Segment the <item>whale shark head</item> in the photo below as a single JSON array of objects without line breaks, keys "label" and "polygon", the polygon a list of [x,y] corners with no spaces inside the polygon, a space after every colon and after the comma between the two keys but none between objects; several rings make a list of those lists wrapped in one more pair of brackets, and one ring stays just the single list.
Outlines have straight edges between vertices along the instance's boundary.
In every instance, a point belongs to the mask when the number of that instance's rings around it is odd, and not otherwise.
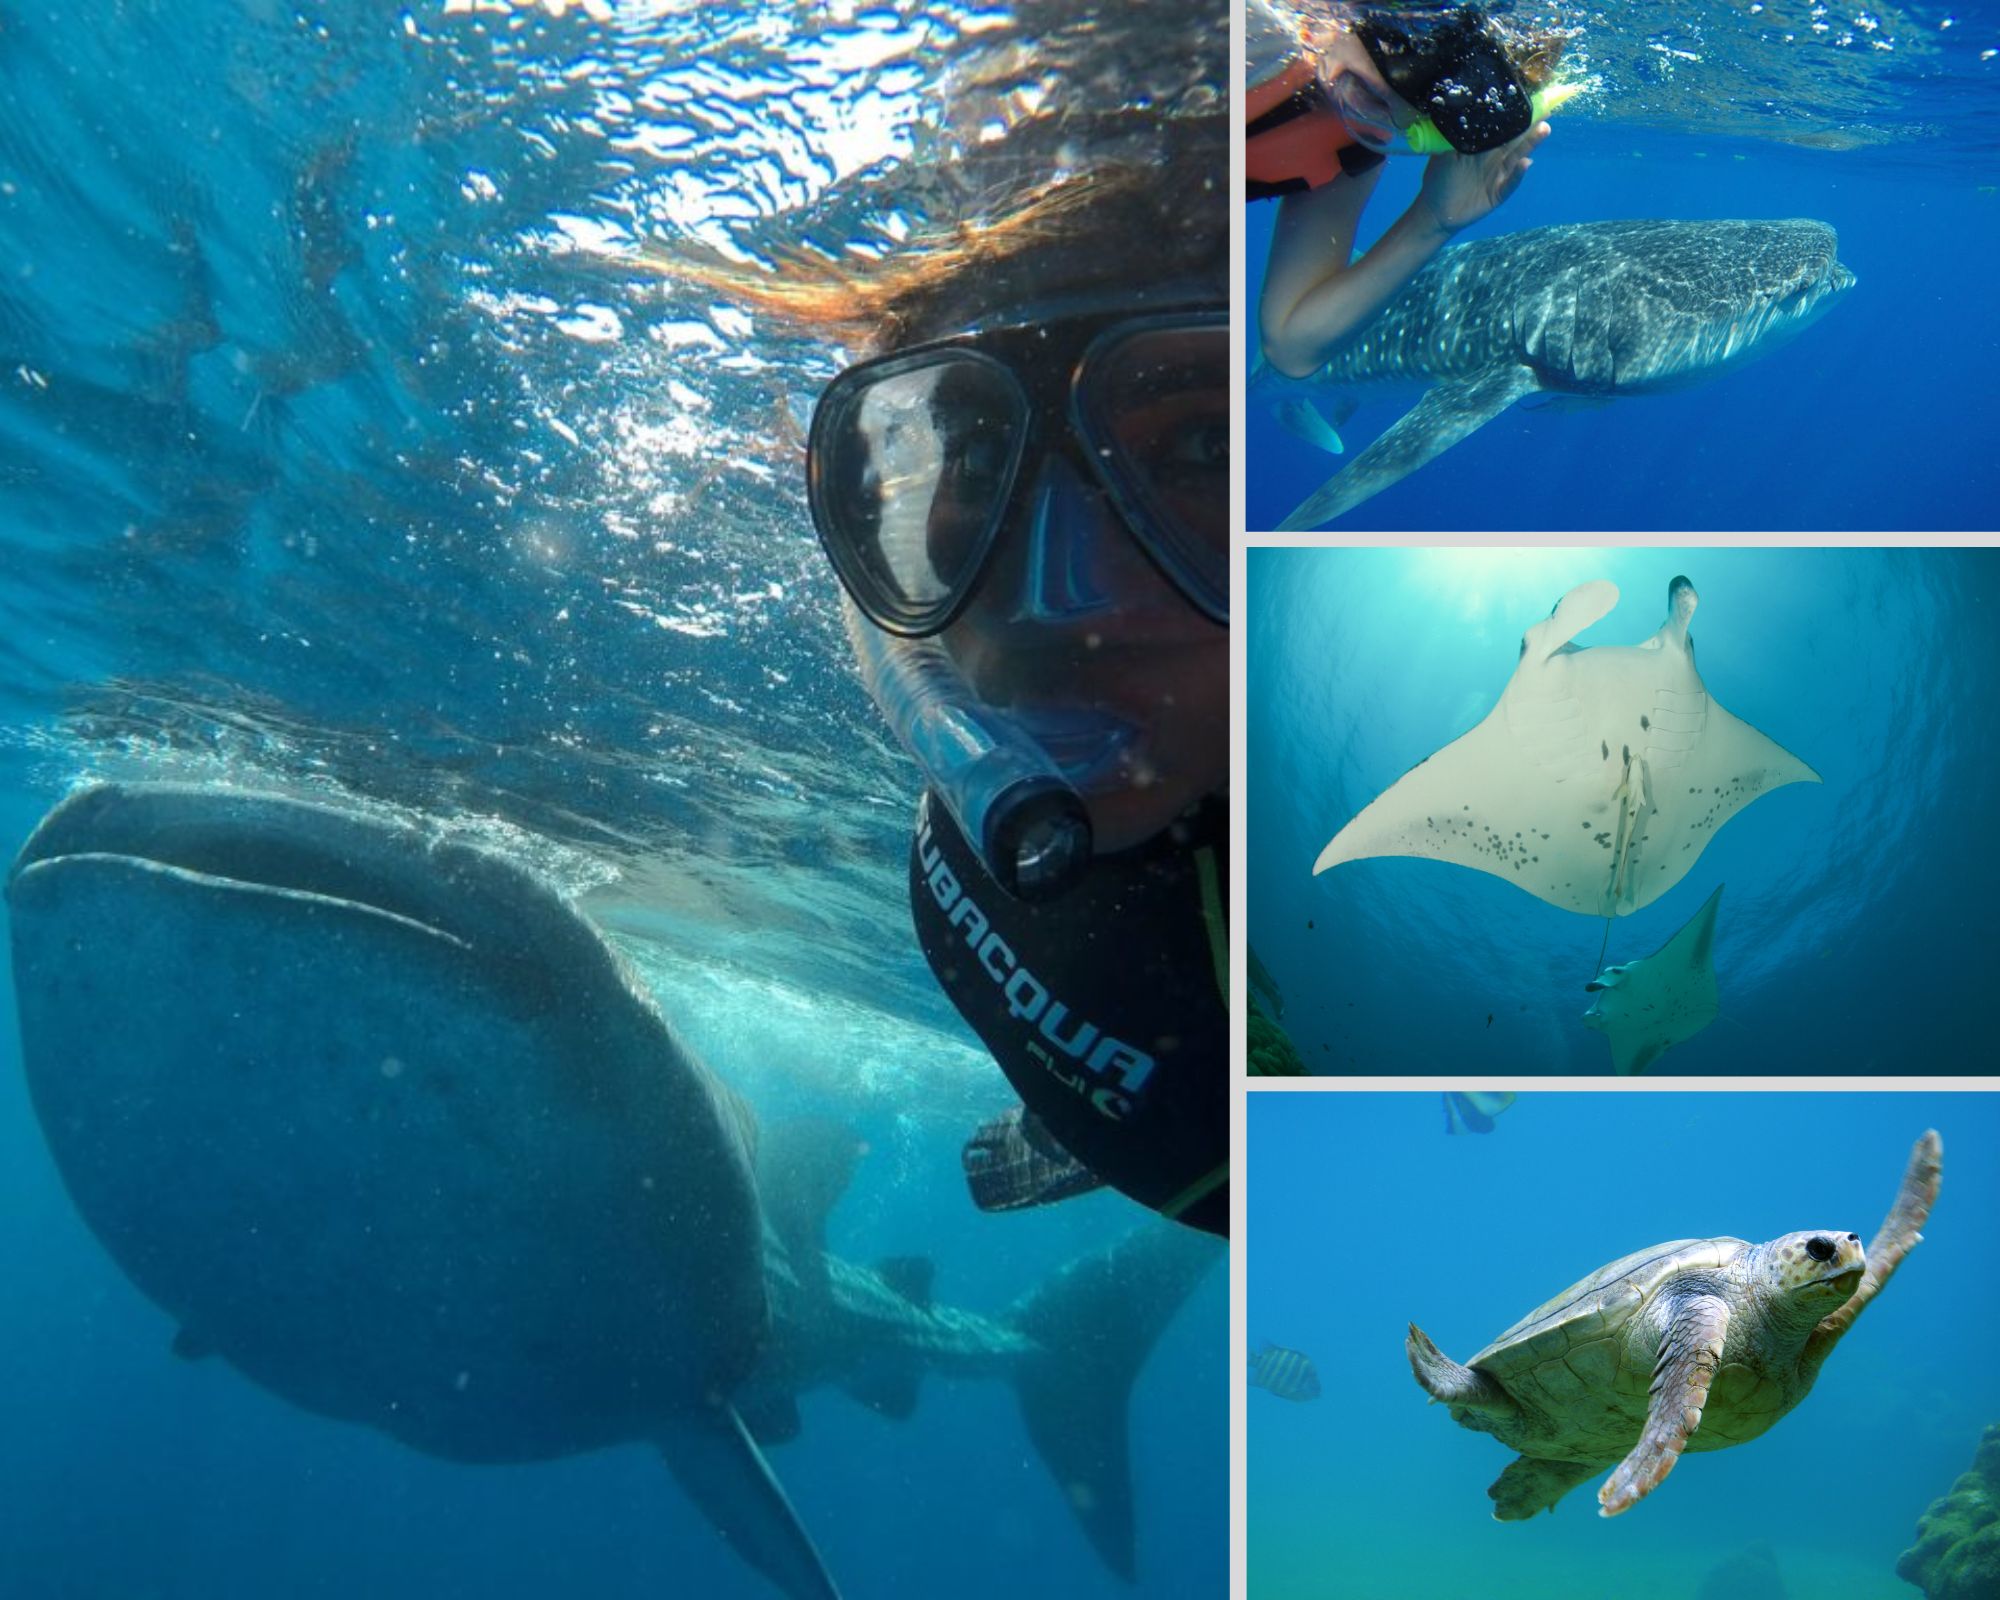
[{"label": "whale shark head", "polygon": [[1838,258],[1836,231],[1816,219],[1792,219],[1679,224],[1684,232],[1660,281],[1661,336],[1648,362],[1633,362],[1620,375],[1619,387],[1641,387],[1649,376],[1655,386],[1692,379],[1778,347],[1818,320],[1858,280]]},{"label": "whale shark head", "polygon": [[1840,296],[1856,285],[1856,275],[1837,258],[1837,234],[1830,225],[1813,219],[1790,219],[1746,226],[1760,229],[1750,264],[1765,276],[1764,300],[1773,331],[1797,331],[1818,318]]}]

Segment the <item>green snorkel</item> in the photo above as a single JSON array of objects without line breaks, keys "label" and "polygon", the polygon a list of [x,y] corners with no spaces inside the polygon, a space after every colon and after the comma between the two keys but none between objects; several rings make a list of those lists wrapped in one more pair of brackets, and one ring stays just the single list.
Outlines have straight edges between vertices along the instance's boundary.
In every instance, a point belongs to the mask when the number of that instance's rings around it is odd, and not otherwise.
[{"label": "green snorkel", "polygon": [[[1572,99],[1586,91],[1592,85],[1582,81],[1551,82],[1529,94],[1533,123],[1538,123]],[[1409,151],[1422,155],[1451,155],[1458,152],[1427,116],[1411,124],[1403,132]]]}]

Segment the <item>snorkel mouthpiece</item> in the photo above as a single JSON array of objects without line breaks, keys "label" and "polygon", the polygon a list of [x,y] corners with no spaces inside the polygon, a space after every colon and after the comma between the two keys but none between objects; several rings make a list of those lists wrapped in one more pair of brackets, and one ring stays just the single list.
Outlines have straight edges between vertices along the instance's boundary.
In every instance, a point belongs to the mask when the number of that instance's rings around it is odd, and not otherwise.
[{"label": "snorkel mouthpiece", "polygon": [[870,694],[994,880],[1011,896],[1030,902],[1054,899],[1074,887],[1090,864],[1093,852],[1092,828],[1084,801],[1040,745],[1004,714],[981,702],[936,640],[894,637],[870,623],[849,601],[845,606],[848,628]]}]

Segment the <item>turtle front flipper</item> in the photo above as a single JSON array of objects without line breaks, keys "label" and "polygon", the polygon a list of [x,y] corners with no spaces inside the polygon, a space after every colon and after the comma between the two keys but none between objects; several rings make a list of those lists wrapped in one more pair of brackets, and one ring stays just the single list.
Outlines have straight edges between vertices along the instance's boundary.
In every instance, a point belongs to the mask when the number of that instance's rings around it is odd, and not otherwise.
[{"label": "turtle front flipper", "polygon": [[1941,1140],[1935,1130],[1929,1130],[1914,1144],[1896,1200],[1866,1252],[1866,1269],[1853,1295],[1818,1324],[1810,1335],[1801,1368],[1809,1383],[1834,1346],[1922,1238],[1921,1230],[1937,1197],[1941,1182]]},{"label": "turtle front flipper", "polygon": [[1510,1417],[1519,1410],[1517,1403],[1493,1377],[1460,1364],[1445,1356],[1423,1331],[1411,1323],[1406,1340],[1406,1352],[1418,1382],[1435,1400],[1451,1406],[1454,1411],[1469,1410]]},{"label": "turtle front flipper", "polygon": [[1697,1431],[1712,1381],[1719,1368],[1730,1315],[1728,1304],[1714,1295],[1690,1295],[1675,1306],[1656,1359],[1647,1422],[1640,1439],[1599,1492],[1602,1517],[1619,1515],[1657,1487],[1672,1470],[1688,1440]]},{"label": "turtle front flipper", "polygon": [[1494,1516],[1497,1521],[1526,1520],[1545,1510],[1552,1510],[1563,1496],[1600,1470],[1600,1466],[1539,1458],[1522,1455],[1509,1465],[1487,1491],[1495,1503]]}]

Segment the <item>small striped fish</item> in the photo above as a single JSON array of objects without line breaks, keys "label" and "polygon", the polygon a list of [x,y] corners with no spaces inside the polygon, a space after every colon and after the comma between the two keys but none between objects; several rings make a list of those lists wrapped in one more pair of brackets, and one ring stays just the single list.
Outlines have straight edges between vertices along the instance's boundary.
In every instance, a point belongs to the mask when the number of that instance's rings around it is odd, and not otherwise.
[{"label": "small striped fish", "polygon": [[1301,1352],[1268,1344],[1249,1356],[1248,1379],[1251,1386],[1263,1388],[1280,1399],[1302,1402],[1316,1398],[1321,1394],[1321,1385],[1312,1359]]}]

